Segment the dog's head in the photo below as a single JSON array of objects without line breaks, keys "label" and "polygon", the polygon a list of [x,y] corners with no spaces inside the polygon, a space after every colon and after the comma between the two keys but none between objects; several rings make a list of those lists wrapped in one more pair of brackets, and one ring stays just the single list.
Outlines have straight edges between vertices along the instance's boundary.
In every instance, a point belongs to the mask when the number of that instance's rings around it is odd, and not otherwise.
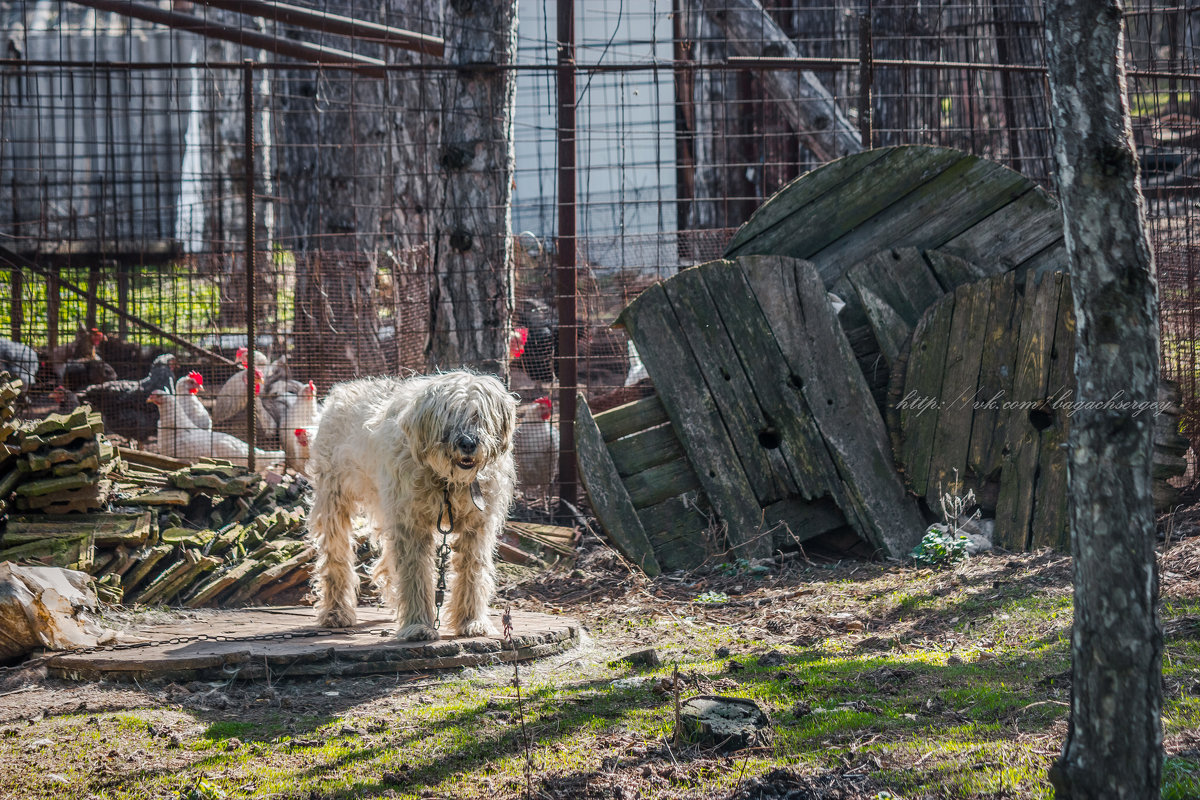
[{"label": "dog's head", "polygon": [[402,423],[406,436],[416,456],[439,476],[453,483],[470,483],[478,472],[500,457],[511,453],[516,422],[517,400],[496,377],[464,371],[451,371],[420,379],[423,385],[409,407]]}]

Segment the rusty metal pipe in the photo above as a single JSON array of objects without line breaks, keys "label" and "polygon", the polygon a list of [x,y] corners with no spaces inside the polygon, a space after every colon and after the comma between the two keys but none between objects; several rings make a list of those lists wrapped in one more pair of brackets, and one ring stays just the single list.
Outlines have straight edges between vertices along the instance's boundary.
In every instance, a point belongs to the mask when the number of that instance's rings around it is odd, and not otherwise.
[{"label": "rusty metal pipe", "polygon": [[198,4],[265,18],[326,33],[344,36],[438,57],[444,56],[444,40],[439,38],[350,17],[268,0],[192,0]]},{"label": "rusty metal pipe", "polygon": [[208,21],[200,17],[162,9],[130,0],[71,0],[80,5],[147,21],[210,38],[227,41],[315,63],[353,65],[361,72],[374,77],[382,77],[385,63],[380,60],[314,44],[304,43]]}]

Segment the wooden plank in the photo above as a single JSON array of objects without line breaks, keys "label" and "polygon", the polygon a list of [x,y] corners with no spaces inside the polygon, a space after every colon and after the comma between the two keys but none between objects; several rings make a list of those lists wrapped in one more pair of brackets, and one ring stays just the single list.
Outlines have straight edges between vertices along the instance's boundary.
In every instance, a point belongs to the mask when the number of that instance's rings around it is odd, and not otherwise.
[{"label": "wooden plank", "polygon": [[723,549],[724,543],[719,540],[719,530],[715,527],[707,501],[690,495],[671,497],[658,504],[639,509],[638,514],[645,529],[654,532],[650,536],[656,558],[664,570],[692,569],[700,565],[711,556],[718,555]]},{"label": "wooden plank", "polygon": [[773,547],[778,550],[798,544],[847,525],[846,516],[832,499],[825,497],[810,502],[794,496],[764,509],[765,516],[773,521],[772,532]]},{"label": "wooden plank", "polygon": [[913,333],[913,328],[889,302],[875,293],[869,286],[855,283],[854,287],[860,304],[869,322],[873,336],[890,372],[891,367],[896,364],[900,353]]},{"label": "wooden plank", "polygon": [[862,375],[853,365],[855,358],[828,300],[823,282],[812,264],[794,259],[764,256],[741,258],[741,265],[762,308],[771,308],[778,297],[790,298],[794,309],[793,314],[766,314],[785,360],[798,380],[794,387],[803,395],[829,451],[846,496],[839,504],[851,525],[870,543],[892,558],[906,555],[924,534],[924,521],[914,499],[907,494],[895,470],[883,423]]},{"label": "wooden plank", "polygon": [[844,157],[823,165],[792,180],[764,202],[738,230],[727,245],[724,255],[728,258],[744,255],[775,253],[778,240],[791,234],[798,214],[810,214],[809,206],[824,195],[841,190],[844,184],[853,181],[856,176],[866,172],[883,157],[891,154],[889,148],[881,148]]},{"label": "wooden plank", "polygon": [[903,395],[897,403],[899,423],[902,433],[898,460],[909,488],[919,496],[927,495],[930,485],[929,474],[934,436],[940,412],[940,394],[955,299],[954,295],[949,295],[929,309],[918,324],[914,332],[906,366]]},{"label": "wooden plank", "polygon": [[996,510],[996,544],[1013,551],[1025,551],[1030,543],[1035,484],[1041,437],[1030,421],[1030,404],[1044,399],[1048,375],[1050,347],[1054,337],[1061,273],[1046,275],[1035,287],[1028,287],[1023,303],[1012,398],[1006,411],[1005,440],[1008,453],[1004,461]]},{"label": "wooden plank", "polygon": [[741,467],[753,490],[758,509],[795,493],[799,489],[777,447],[767,449],[760,440],[765,432],[773,429],[772,422],[765,417],[756,397],[755,388],[762,380],[751,371],[759,365],[753,356],[740,357],[740,348],[754,349],[756,342],[730,335],[723,322],[723,313],[742,317],[759,309],[744,282],[734,284],[735,291],[710,295],[704,280],[704,274],[738,269],[730,262],[712,262],[696,268],[684,270],[662,284],[679,327],[696,359],[697,369],[719,414],[727,436],[737,454]]},{"label": "wooden plank", "polygon": [[[811,193],[805,181],[815,180],[820,169],[794,182],[788,191],[798,194],[795,199],[787,198],[786,202],[794,207],[792,215],[769,230],[751,235],[754,216],[743,230],[750,229],[744,238],[740,232],[725,250],[727,255],[775,254],[808,259],[858,228],[961,162],[974,162],[979,160],[956,150],[921,146],[904,146],[885,149],[878,160],[869,152],[833,162],[822,169],[848,169],[859,166],[851,159],[872,158],[869,169],[855,170],[834,188],[818,194]],[[871,248],[861,256],[840,262],[833,258],[814,260],[826,286],[830,286],[846,267],[894,243],[886,242]],[[785,191],[774,196],[783,204]]]},{"label": "wooden plank", "polygon": [[633,507],[639,509],[660,503],[670,498],[689,492],[694,492],[702,486],[688,458],[681,458],[676,460],[655,466],[624,478],[624,483]]},{"label": "wooden plank", "polygon": [[1012,397],[1012,383],[1015,372],[1017,338],[1013,332],[1019,328],[1015,275],[1011,272],[990,281],[991,288],[986,327],[987,333],[982,352],[978,393],[979,406],[975,409],[970,440],[968,462],[978,481],[999,480],[996,471],[1001,467],[1004,445],[1004,428],[1007,416],[1001,413],[1003,402]]},{"label": "wooden plank", "polygon": [[669,416],[656,394],[616,407],[595,415],[594,420],[605,442],[611,442],[617,439],[669,422]]},{"label": "wooden plank", "polygon": [[[962,158],[932,180],[922,184],[913,191],[881,208],[855,226],[852,235],[845,236],[809,256],[825,276],[840,270],[842,265],[855,264],[872,254],[889,247],[915,246],[924,249],[937,249],[1031,189],[1033,184],[1027,178],[996,163],[976,158]],[[845,196],[841,201],[858,205],[859,197]]]},{"label": "wooden plank", "polygon": [[696,359],[681,332],[662,285],[655,284],[638,296],[622,313],[619,320],[630,333],[655,384],[660,398],[669,415],[708,498],[720,518],[726,523],[730,545],[738,555],[749,558],[769,555],[769,548],[755,544],[760,518],[753,487],[743,470],[734,445],[730,440],[715,404],[705,385]]},{"label": "wooden plank", "polygon": [[630,500],[628,493],[606,448],[601,434],[590,412],[585,399],[580,393],[577,399],[577,413],[575,423],[575,444],[580,477],[589,500],[589,504],[611,541],[624,556],[652,577],[660,573],[660,568],[654,557],[650,543]]},{"label": "wooden plank", "polygon": [[973,488],[968,459],[970,442],[991,293],[987,282],[960,286],[956,290],[940,394],[941,402],[929,466],[926,496],[931,508],[937,509],[939,495],[951,486],[957,473],[965,488]]},{"label": "wooden plank", "polygon": [[[755,297],[741,263],[701,266],[703,277],[713,297],[743,296],[747,302],[721,304],[719,313],[744,362],[753,366],[752,391],[763,413],[767,428],[762,430],[758,444],[782,460],[795,488],[803,498],[812,499],[831,494],[841,499],[841,487],[823,439],[802,394],[795,389],[799,378],[790,368],[776,338],[769,318],[775,315],[790,315],[796,313],[789,297],[770,297],[766,305]],[[772,525],[777,521],[766,515],[763,524]]]},{"label": "wooden plank", "polygon": [[990,273],[988,268],[942,250],[925,250],[923,255],[939,284],[945,292],[951,292],[959,286],[985,279]]},{"label": "wooden plank", "polygon": [[637,473],[654,466],[683,458],[685,454],[671,424],[666,424],[612,441],[608,445],[609,454],[618,472],[622,477]]},{"label": "wooden plank", "polygon": [[855,289],[865,288],[888,304],[907,325],[910,331],[916,324],[926,309],[945,293],[918,248],[903,248],[891,248],[875,253],[848,269],[846,276]]},{"label": "wooden plank", "polygon": [[1046,395],[1051,401],[1044,410],[1046,417],[1039,423],[1048,425],[1041,432],[1037,483],[1034,502],[1031,544],[1033,548],[1050,547],[1066,553],[1070,551],[1068,510],[1067,451],[1071,414],[1065,403],[1075,396],[1074,361],[1075,339],[1075,321],[1070,278],[1062,274],[1060,279],[1054,338],[1051,348]]},{"label": "wooden plank", "polygon": [[[963,258],[968,262],[989,270],[989,274],[1000,274],[1017,267],[1037,254],[1051,248],[1064,253],[1063,268],[1067,266],[1063,242],[1061,209],[1056,201],[1041,187],[1035,187],[1017,199],[978,221],[975,225],[936,247],[940,251]],[[936,249],[932,244],[926,249]]]}]

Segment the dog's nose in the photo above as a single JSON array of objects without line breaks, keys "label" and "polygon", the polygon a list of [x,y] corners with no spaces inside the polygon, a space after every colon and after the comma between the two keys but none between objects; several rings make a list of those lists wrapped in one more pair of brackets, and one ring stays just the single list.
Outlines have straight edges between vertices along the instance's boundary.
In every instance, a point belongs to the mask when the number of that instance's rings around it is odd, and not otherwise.
[{"label": "dog's nose", "polygon": [[473,454],[477,448],[478,442],[476,438],[466,434],[461,434],[455,440],[455,446],[461,452],[466,455]]}]

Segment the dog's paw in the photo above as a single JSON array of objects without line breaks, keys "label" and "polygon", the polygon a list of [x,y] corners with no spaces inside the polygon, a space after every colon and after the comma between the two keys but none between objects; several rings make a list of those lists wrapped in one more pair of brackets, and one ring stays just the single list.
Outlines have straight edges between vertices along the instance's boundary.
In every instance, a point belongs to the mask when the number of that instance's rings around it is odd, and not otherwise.
[{"label": "dog's paw", "polygon": [[401,627],[397,633],[397,638],[406,641],[434,641],[440,638],[438,631],[431,626],[420,623],[414,623]]},{"label": "dog's paw", "polygon": [[457,634],[461,637],[476,637],[495,636],[499,633],[496,628],[492,625],[488,619],[484,618],[485,619],[468,621],[457,628]]},{"label": "dog's paw", "polygon": [[344,628],[353,627],[357,622],[355,609],[351,608],[339,608],[335,607],[327,610],[322,610],[318,612],[317,619],[317,626],[325,628]]}]

